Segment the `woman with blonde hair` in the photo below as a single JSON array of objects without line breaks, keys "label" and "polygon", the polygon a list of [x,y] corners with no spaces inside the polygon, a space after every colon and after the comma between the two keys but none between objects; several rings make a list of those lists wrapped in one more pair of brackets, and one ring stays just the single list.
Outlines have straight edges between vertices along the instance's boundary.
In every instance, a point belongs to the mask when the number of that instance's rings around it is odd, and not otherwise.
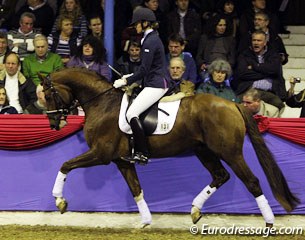
[{"label": "woman with blonde hair", "polygon": [[52,29],[52,33],[56,32],[57,28],[58,22],[61,16],[65,15],[66,16],[70,16],[73,20],[73,29],[75,33],[82,37],[86,36],[88,32],[86,18],[82,11],[82,9],[79,0],[64,0],[59,10],[59,14],[55,21]]}]

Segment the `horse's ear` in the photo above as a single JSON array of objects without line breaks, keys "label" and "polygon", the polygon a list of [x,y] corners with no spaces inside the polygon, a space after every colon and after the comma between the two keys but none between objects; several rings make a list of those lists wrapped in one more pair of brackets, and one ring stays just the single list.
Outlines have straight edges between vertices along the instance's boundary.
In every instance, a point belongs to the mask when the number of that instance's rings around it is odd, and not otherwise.
[{"label": "horse's ear", "polygon": [[39,72],[37,72],[37,74],[41,82],[41,85],[43,85],[46,80],[46,77],[44,76]]}]

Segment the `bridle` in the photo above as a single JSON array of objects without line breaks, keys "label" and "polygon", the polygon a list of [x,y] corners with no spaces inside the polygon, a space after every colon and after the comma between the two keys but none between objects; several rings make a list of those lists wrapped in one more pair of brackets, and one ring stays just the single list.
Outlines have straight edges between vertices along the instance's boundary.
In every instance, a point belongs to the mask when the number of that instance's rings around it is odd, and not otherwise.
[{"label": "bridle", "polygon": [[[46,113],[49,119],[55,120],[56,126],[51,126],[51,128],[59,129],[59,124],[61,120],[66,120],[68,115],[75,109],[79,106],[80,106],[79,102],[77,100],[73,100],[71,104],[67,105],[62,98],[59,93],[54,86],[51,79],[49,75],[47,75],[44,84],[46,88],[44,90],[45,93],[48,90],[52,91],[51,92],[51,97],[53,98],[55,105],[55,110],[47,110]],[[82,103],[82,105],[84,105],[90,102],[94,99],[101,95],[102,95],[115,88],[113,86],[106,90],[102,92],[101,92]]]},{"label": "bridle", "polygon": [[44,88],[44,92],[45,92],[50,89],[51,93],[51,97],[53,98],[55,105],[55,110],[47,110],[46,113],[49,119],[55,120],[56,126],[50,126],[53,128],[58,129],[59,123],[62,120],[66,120],[67,117],[70,112],[77,107],[77,105],[76,101],[72,101],[74,103],[68,106],[64,101],[54,86],[51,80],[49,75],[47,75],[45,80],[45,84],[46,88]]}]

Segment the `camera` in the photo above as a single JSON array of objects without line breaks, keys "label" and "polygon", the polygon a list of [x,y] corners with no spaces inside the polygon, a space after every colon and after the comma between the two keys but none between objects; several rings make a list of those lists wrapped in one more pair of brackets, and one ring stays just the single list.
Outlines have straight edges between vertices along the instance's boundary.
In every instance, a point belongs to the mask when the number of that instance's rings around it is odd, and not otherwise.
[{"label": "camera", "polygon": [[300,83],[301,82],[301,78],[299,77],[295,77],[297,78],[293,78],[293,82],[296,83]]}]

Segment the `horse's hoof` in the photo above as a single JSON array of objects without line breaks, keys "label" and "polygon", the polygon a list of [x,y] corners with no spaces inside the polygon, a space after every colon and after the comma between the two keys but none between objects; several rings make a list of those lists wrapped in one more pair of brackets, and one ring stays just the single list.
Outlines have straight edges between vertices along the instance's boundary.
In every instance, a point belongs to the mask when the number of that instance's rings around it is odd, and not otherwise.
[{"label": "horse's hoof", "polygon": [[273,226],[273,224],[271,223],[266,223],[266,228],[272,228]]},{"label": "horse's hoof", "polygon": [[193,224],[195,224],[201,219],[202,215],[200,211],[197,207],[193,206],[191,212],[191,216]]},{"label": "horse's hoof", "polygon": [[146,228],[146,229],[151,227],[151,225],[147,223],[144,224],[143,222],[140,227],[142,229]]},{"label": "horse's hoof", "polygon": [[56,198],[56,206],[59,210],[61,214],[65,213],[67,209],[68,204],[66,200],[64,198],[60,197],[58,198]]}]

